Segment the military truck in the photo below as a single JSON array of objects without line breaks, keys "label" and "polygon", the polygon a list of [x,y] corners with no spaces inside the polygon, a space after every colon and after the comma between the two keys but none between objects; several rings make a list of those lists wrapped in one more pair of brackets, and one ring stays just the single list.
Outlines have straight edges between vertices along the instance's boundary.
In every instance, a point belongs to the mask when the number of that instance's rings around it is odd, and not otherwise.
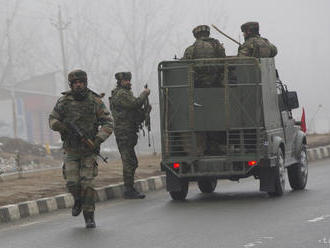
[{"label": "military truck", "polygon": [[158,65],[162,155],[161,169],[166,172],[166,180],[167,190],[173,200],[184,200],[188,192],[189,182],[196,181],[202,193],[210,193],[214,191],[219,179],[227,179],[235,181],[252,176],[260,181],[260,191],[266,192],[272,196],[281,196],[285,190],[286,174],[288,174],[290,186],[295,190],[301,190],[305,188],[308,175],[308,164],[306,152],[306,135],[300,128],[301,123],[293,118],[291,111],[299,107],[298,98],[296,92],[287,90],[287,86],[280,81],[273,58],[228,57],[219,59],[206,59],[163,61]]}]

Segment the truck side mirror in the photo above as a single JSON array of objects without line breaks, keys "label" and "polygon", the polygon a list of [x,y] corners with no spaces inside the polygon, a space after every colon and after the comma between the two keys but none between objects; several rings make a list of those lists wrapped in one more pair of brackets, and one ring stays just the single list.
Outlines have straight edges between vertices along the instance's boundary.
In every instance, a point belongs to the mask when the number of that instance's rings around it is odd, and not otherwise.
[{"label": "truck side mirror", "polygon": [[298,94],[294,91],[289,91],[285,93],[287,94],[286,95],[288,107],[289,111],[290,110],[294,109],[299,108],[299,103],[297,95]]}]

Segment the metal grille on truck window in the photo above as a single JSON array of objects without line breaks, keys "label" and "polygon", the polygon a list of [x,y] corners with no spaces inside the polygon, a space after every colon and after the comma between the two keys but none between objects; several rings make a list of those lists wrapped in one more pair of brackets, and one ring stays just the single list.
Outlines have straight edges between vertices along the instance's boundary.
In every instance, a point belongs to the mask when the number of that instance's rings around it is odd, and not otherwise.
[{"label": "metal grille on truck window", "polygon": [[188,132],[169,132],[167,133],[167,137],[166,154],[169,156],[187,156],[193,149],[193,144],[192,133]]},{"label": "metal grille on truck window", "polygon": [[230,130],[228,133],[228,153],[233,154],[240,154],[257,153],[258,148],[260,148],[260,140],[258,143],[257,136],[257,130],[255,129],[243,129],[239,130]]}]

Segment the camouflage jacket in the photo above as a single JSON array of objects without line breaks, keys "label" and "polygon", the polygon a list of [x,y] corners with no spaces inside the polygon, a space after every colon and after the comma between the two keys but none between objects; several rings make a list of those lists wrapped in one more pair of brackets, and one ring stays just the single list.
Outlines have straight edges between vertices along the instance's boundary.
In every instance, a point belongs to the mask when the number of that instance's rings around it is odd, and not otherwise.
[{"label": "camouflage jacket", "polygon": [[111,135],[113,128],[112,119],[109,112],[101,99],[101,97],[89,89],[86,98],[80,101],[74,99],[71,91],[63,92],[63,96],[59,98],[53,110],[49,116],[49,123],[51,130],[58,131],[61,133],[61,137],[63,141],[63,147],[65,151],[70,152],[87,154],[91,152],[88,146],[81,142],[80,138],[74,136],[70,129],[64,132],[57,127],[64,125],[68,126],[64,123],[72,122],[82,130],[86,136],[92,140],[98,139],[102,141],[106,140]]},{"label": "camouflage jacket", "polygon": [[121,136],[125,136],[129,132],[134,132],[134,133],[138,132],[139,125],[144,121],[144,111],[142,110],[142,106],[146,99],[148,95],[144,92],[142,92],[139,97],[134,97],[132,91],[122,87],[118,86],[112,91],[112,95],[109,99],[111,112],[114,119],[114,130],[116,137]]},{"label": "camouflage jacket", "polygon": [[238,56],[245,56],[261,58],[269,57],[273,57],[277,55],[277,50],[276,46],[275,46],[266,39],[257,35],[255,36],[249,37],[238,49]]},{"label": "camouflage jacket", "polygon": [[210,58],[221,58],[226,57],[225,50],[223,46],[217,39],[206,37],[201,37],[203,38],[196,39],[196,40],[193,45],[192,45],[185,49],[184,55],[182,59],[189,59]]}]

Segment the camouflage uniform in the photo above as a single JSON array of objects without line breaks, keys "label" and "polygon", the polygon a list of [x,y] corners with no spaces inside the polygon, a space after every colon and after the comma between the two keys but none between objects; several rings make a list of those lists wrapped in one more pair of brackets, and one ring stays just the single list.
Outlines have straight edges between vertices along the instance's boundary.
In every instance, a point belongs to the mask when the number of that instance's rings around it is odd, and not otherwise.
[{"label": "camouflage uniform", "polygon": [[[209,37],[210,30],[209,26],[205,25],[201,25],[193,28],[193,33],[196,40],[193,45],[189,46],[185,51],[182,59],[192,59],[215,58],[222,58],[226,57],[225,50],[222,44],[216,39]],[[222,77],[222,73],[219,69],[212,66],[205,66],[201,67],[195,67],[195,87],[210,87],[220,84]]]},{"label": "camouflage uniform", "polygon": [[242,32],[248,32],[248,33],[245,38],[245,42],[238,49],[238,56],[247,56],[260,58],[273,57],[277,55],[277,48],[265,38],[260,37],[259,32],[259,24],[256,22],[250,22],[243,24],[241,27]]},{"label": "camouflage uniform", "polygon": [[192,31],[196,40],[193,45],[192,45],[185,49],[184,55],[182,59],[190,59],[211,58],[221,58],[226,57],[225,50],[221,43],[216,39],[212,38],[209,37],[210,30],[209,26],[205,25],[201,25],[196,27]]},{"label": "camouflage uniform", "polygon": [[134,183],[134,177],[135,171],[138,166],[138,162],[134,148],[137,143],[139,126],[144,121],[144,111],[142,110],[142,106],[148,96],[146,92],[142,92],[139,97],[134,97],[132,91],[128,88],[122,86],[120,82],[123,80],[131,80],[131,72],[122,72],[114,74],[117,80],[117,87],[113,90],[110,99],[109,97],[110,107],[114,121],[114,132],[119,151],[120,152],[123,165],[123,177],[125,189],[133,189]]},{"label": "camouflage uniform", "polygon": [[[60,132],[63,141],[64,157],[63,174],[68,191],[72,194],[75,200],[81,201],[83,212],[94,212],[95,208],[96,192],[94,188],[94,179],[97,175],[98,171],[95,151],[93,151],[76,136],[72,136],[72,132],[67,127],[64,123],[72,121],[83,130],[88,137],[96,144],[100,145],[104,141],[111,135],[113,127],[112,120],[109,112],[106,108],[99,95],[90,90],[86,87],[84,93],[81,97],[76,97],[72,90],[62,93],[63,95],[57,102],[49,117],[49,124],[51,129]],[[86,78],[86,85],[87,87],[87,76]]]}]

